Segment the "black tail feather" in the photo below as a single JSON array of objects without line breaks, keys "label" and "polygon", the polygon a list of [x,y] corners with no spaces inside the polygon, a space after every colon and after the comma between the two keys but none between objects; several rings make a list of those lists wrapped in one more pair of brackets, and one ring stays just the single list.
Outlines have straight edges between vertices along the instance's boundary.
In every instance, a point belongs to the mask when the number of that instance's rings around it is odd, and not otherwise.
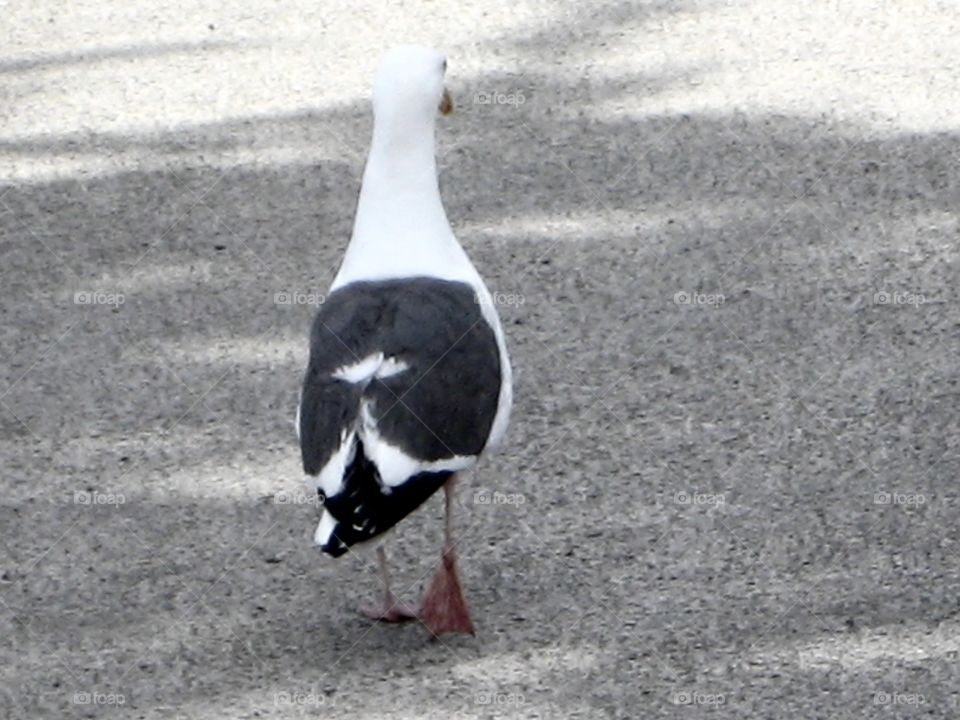
[{"label": "black tail feather", "polygon": [[387,487],[382,484],[376,465],[366,457],[362,442],[358,439],[354,458],[344,474],[344,486],[340,493],[325,499],[325,507],[337,522],[336,528],[322,550],[334,557],[339,557],[353,544],[371,539],[391,528],[421,505],[454,474],[448,471],[419,473],[409,478],[399,486]]}]

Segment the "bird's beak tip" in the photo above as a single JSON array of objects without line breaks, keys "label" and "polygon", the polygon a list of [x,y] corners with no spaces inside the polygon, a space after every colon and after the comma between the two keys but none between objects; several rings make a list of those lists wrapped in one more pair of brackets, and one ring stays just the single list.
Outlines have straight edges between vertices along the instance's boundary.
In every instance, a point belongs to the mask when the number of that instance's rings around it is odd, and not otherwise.
[{"label": "bird's beak tip", "polygon": [[454,107],[451,95],[445,87],[444,89],[439,108],[440,113],[444,115],[448,115],[452,112]]}]

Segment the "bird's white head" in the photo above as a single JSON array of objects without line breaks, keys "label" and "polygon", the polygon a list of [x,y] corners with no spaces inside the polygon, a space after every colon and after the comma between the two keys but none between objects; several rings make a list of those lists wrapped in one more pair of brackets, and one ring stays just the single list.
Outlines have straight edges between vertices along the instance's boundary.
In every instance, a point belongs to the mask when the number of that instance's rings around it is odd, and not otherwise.
[{"label": "bird's white head", "polygon": [[449,93],[444,88],[446,57],[432,48],[407,45],[394,48],[385,53],[380,63],[374,83],[373,104],[376,124],[407,125],[426,125],[431,126],[438,110],[446,115],[453,109]]}]

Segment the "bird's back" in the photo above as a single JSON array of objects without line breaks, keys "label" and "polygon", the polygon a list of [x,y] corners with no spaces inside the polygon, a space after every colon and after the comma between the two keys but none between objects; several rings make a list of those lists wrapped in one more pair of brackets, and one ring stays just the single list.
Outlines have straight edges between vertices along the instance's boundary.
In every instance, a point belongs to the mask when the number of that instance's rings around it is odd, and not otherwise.
[{"label": "bird's back", "polygon": [[303,387],[299,424],[304,471],[315,478],[318,489],[325,495],[326,517],[317,541],[331,554],[339,554],[355,542],[369,539],[394,525],[436,491],[451,474],[471,466],[488,444],[500,406],[504,377],[499,334],[484,315],[476,290],[468,284],[424,277],[352,283],[333,292],[317,314],[311,334],[311,356]]}]

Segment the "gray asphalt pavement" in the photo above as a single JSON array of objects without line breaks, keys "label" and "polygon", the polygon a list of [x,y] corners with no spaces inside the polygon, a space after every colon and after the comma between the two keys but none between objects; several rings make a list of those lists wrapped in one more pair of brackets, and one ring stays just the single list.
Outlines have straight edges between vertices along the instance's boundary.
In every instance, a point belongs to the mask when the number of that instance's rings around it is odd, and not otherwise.
[{"label": "gray asphalt pavement", "polygon": [[[14,718],[954,718],[960,716],[960,569],[957,558],[960,446],[958,270],[960,11],[947,2],[719,2],[362,4],[327,9],[316,3],[111,3],[0,2],[0,459],[0,716]],[[368,555],[326,559],[309,543],[319,510],[303,489],[293,422],[310,321],[346,244],[370,129],[369,77],[383,47],[408,39],[444,48],[457,111],[438,123],[441,182],[450,221],[499,300],[515,368],[515,418],[504,449],[464,480],[460,497],[461,569],[478,636],[431,639],[422,626],[372,626],[354,610],[379,587]],[[442,503],[438,497],[400,528],[388,552],[402,596],[416,598],[439,557]]]}]

